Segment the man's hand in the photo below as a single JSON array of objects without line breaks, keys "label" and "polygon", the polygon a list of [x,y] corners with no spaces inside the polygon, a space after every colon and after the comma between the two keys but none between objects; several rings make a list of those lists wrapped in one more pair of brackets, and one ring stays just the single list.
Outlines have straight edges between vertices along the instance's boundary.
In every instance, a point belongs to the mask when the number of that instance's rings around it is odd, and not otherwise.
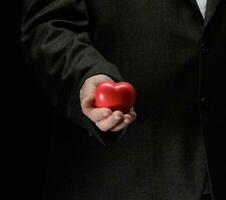
[{"label": "man's hand", "polygon": [[126,127],[133,122],[136,118],[136,113],[135,113],[132,108],[128,114],[124,114],[120,111],[116,111],[112,112],[109,108],[96,108],[95,105],[95,94],[96,88],[98,84],[104,81],[109,80],[113,81],[111,78],[106,75],[99,74],[101,75],[96,75],[89,78],[85,81],[80,91],[80,99],[82,111],[90,120],[92,120],[101,131],[119,131],[124,128]]}]

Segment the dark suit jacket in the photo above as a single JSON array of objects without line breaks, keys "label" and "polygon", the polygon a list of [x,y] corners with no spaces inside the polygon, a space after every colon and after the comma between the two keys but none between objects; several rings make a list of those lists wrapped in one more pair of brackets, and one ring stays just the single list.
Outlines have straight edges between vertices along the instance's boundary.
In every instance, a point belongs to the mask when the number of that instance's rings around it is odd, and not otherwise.
[{"label": "dark suit jacket", "polygon": [[[59,1],[47,0],[25,0],[24,15],[22,26],[22,42],[26,58],[38,81],[43,87],[55,108],[69,120],[63,124],[61,120],[53,122],[46,182],[43,187],[43,199],[116,200],[199,200],[204,187],[205,179],[208,163],[215,199],[220,199],[225,192],[222,185],[226,181],[222,178],[226,168],[222,165],[224,145],[221,138],[225,132],[225,95],[226,91],[224,70],[226,63],[226,0],[209,0],[205,21],[202,17],[195,0],[138,0],[63,0]],[[137,121],[126,129],[123,133],[116,134],[100,132],[81,112],[79,97],[79,91],[85,79],[96,74],[106,74],[118,81],[123,79],[132,83],[137,91],[137,100],[135,108],[138,114]]]}]

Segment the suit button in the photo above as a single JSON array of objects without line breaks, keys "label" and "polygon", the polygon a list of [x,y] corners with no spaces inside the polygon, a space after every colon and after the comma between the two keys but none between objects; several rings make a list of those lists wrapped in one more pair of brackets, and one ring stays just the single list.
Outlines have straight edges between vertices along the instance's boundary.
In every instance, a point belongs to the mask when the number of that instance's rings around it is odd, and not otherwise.
[{"label": "suit button", "polygon": [[202,97],[200,100],[200,106],[204,108],[207,108],[208,106],[208,102],[206,98],[207,97]]},{"label": "suit button", "polygon": [[88,134],[89,136],[93,136],[93,134],[89,132]]},{"label": "suit button", "polygon": [[206,54],[209,50],[205,43],[202,43],[201,45],[201,49],[202,53]]}]

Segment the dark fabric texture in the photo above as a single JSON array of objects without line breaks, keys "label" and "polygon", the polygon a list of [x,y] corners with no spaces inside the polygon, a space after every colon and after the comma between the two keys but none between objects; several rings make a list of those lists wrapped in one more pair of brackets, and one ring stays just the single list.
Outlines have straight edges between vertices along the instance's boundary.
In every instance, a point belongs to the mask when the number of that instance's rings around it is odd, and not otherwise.
[{"label": "dark fabric texture", "polygon": [[211,194],[206,194],[202,195],[202,196],[201,200],[212,200],[212,198]]},{"label": "dark fabric texture", "polygon": [[[154,0],[101,0],[24,0],[24,15],[22,23],[22,45],[27,62],[32,72],[61,116],[53,116],[48,157],[48,165],[46,171],[46,178],[43,185],[42,200],[72,200],[76,199],[83,200],[167,200],[200,200],[206,181],[206,170],[210,173],[211,184],[216,200],[220,200],[225,193],[222,183],[226,181],[222,174],[226,169],[223,164],[225,146],[222,138],[225,133],[226,114],[225,101],[226,91],[224,70],[226,61],[225,53],[226,49],[226,4],[224,0],[218,1],[212,0],[207,9],[207,17],[205,22],[194,0],[166,0],[162,1]],[[79,91],[84,81],[95,74],[106,74],[118,81],[125,80],[131,82],[135,86],[137,93],[137,99],[135,107],[138,117],[135,123],[130,126],[122,133],[112,136],[112,132],[104,133],[98,130],[81,112],[79,97]]]}]

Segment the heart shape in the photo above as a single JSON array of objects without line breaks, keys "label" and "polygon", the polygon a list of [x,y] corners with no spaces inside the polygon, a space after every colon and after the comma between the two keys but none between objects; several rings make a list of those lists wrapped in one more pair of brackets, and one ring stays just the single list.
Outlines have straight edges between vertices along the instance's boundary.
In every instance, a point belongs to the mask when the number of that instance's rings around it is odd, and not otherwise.
[{"label": "heart shape", "polygon": [[134,104],[136,96],[136,93],[134,88],[130,83],[126,82],[120,82],[116,83],[112,81],[104,81],[97,86],[95,95],[95,99],[96,107],[100,108],[105,107],[109,108],[113,111],[118,110],[122,111],[124,113],[128,113]]}]

